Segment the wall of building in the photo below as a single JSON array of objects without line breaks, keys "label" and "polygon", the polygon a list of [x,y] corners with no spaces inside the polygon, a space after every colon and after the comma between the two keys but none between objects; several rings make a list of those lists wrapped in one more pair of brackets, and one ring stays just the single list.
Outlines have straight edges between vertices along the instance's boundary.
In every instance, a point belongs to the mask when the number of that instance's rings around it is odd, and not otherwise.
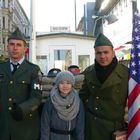
[{"label": "wall of building", "polygon": [[25,37],[29,37],[30,35],[30,24],[29,20],[26,15],[18,0],[0,0],[0,55],[3,54],[3,55],[7,55],[6,51],[7,41],[9,34],[12,32],[18,27],[22,32],[25,36]]},{"label": "wall of building", "polygon": [[110,12],[109,14],[114,14],[118,19],[117,21],[112,24],[109,25],[106,23],[103,24],[104,34],[105,34],[109,37],[113,44],[116,51],[117,58],[120,60],[129,60],[130,58],[130,56],[131,44],[129,44],[127,43],[132,41],[132,25],[133,15],[132,17],[133,12],[132,5],[132,1],[128,0],[120,0],[118,4],[114,6],[114,7]]},{"label": "wall of building", "polygon": [[132,2],[129,0],[122,0],[112,9],[113,10],[109,12],[113,14],[118,18],[118,19],[119,20],[114,23],[109,25],[105,24],[104,25],[104,32],[112,41],[114,45],[114,47],[118,47],[126,43],[127,42],[131,41],[132,29]]},{"label": "wall of building", "polygon": [[93,29],[94,21],[92,17],[94,13],[94,10],[95,2],[87,2],[85,6],[85,12],[84,10],[85,15],[84,13],[84,21],[85,19],[84,23],[85,25],[84,28],[85,26],[84,30],[84,34],[87,35],[93,36]]}]

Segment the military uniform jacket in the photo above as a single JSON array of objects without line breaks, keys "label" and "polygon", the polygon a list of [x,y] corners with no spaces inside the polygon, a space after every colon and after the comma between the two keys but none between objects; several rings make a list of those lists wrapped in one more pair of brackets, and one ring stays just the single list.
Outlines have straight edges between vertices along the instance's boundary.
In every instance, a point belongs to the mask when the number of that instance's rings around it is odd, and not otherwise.
[{"label": "military uniform jacket", "polygon": [[[38,84],[38,71],[40,70],[38,66],[31,63],[26,60],[24,60],[17,70],[12,76],[10,66],[10,62],[8,59],[8,61],[1,63],[0,64],[0,140],[9,140],[11,136],[11,140],[36,140],[39,136],[39,131],[40,122],[38,113],[37,109],[40,104],[41,100],[41,91]],[[13,119],[11,113],[13,105],[12,102],[15,101],[20,107],[22,109],[24,118],[20,121],[17,121]]]},{"label": "military uniform jacket", "polygon": [[117,130],[122,129],[124,125],[124,118],[123,120],[124,114],[124,109],[126,105],[127,98],[128,92],[128,68],[121,64],[120,65],[119,63],[110,75],[103,84],[100,83],[96,76],[94,65],[89,66],[85,71],[85,77],[83,85],[81,90],[80,91],[81,98],[84,100],[86,108],[86,140],[112,140],[112,133]]}]

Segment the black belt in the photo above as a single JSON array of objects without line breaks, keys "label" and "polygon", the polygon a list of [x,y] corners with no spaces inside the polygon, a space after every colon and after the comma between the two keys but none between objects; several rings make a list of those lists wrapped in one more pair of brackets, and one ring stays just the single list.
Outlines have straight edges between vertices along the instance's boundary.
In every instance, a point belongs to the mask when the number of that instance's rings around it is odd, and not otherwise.
[{"label": "black belt", "polygon": [[57,134],[68,135],[72,135],[74,131],[74,129],[69,131],[70,130],[61,130],[53,128],[50,128],[50,131]]}]

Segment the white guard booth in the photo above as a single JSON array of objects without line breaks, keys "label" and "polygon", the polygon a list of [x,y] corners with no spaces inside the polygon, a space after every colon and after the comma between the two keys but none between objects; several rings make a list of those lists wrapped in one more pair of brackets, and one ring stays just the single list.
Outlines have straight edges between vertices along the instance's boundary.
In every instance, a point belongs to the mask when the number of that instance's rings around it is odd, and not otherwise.
[{"label": "white guard booth", "polygon": [[45,76],[51,68],[58,68],[62,70],[67,70],[68,66],[73,65],[78,65],[82,71],[89,65],[94,63],[94,58],[95,58],[94,54],[94,50],[93,45],[94,47],[95,38],[91,37],[83,36],[82,34],[72,33],[48,33],[50,34],[45,34],[37,35],[36,40],[36,62],[40,67]]}]

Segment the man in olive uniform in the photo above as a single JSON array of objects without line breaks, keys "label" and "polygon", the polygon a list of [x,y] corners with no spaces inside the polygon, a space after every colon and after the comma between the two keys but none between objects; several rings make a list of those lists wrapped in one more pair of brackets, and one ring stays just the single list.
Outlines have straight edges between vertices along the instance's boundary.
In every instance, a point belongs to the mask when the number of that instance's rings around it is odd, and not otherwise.
[{"label": "man in olive uniform", "polygon": [[118,62],[114,52],[112,43],[111,42],[105,35],[101,34],[97,37],[94,47],[95,51],[95,64],[94,64],[90,66],[84,71],[85,79],[84,79],[82,88],[80,91],[81,98],[82,98],[85,104],[86,110],[86,140],[113,140],[112,136],[115,131],[119,130],[123,130],[125,127],[124,116],[124,112],[126,104],[128,92],[128,68]]},{"label": "man in olive uniform", "polygon": [[27,45],[24,37],[18,28],[11,35],[8,39],[8,44],[7,48],[9,55],[9,60],[4,62],[0,63],[0,140],[37,140],[39,137],[40,127],[40,123],[38,111],[38,106],[40,105],[41,101],[41,92],[39,83],[38,74],[40,72],[40,68],[36,65],[31,63],[25,59],[25,53],[27,49]]}]

